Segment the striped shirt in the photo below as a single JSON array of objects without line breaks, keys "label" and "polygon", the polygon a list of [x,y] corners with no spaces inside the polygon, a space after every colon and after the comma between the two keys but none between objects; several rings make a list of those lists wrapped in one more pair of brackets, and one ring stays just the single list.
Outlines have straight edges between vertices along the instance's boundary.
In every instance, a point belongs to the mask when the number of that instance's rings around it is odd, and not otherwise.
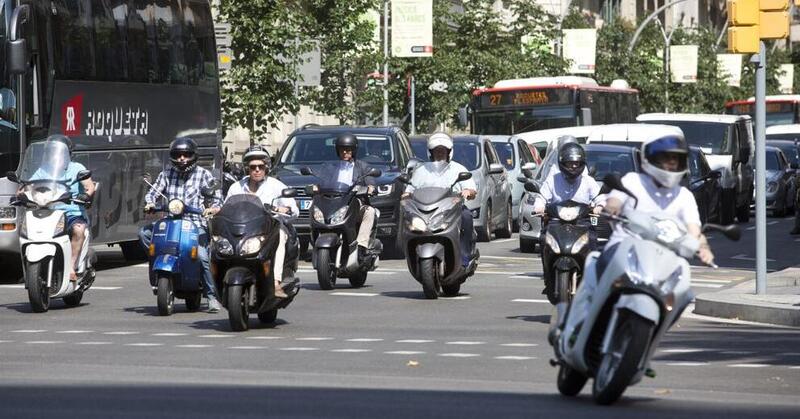
[{"label": "striped shirt", "polygon": [[[180,199],[187,206],[203,210],[203,198],[200,192],[201,188],[209,185],[213,178],[212,174],[202,167],[196,166],[192,171],[185,173],[179,171],[172,167],[161,172],[155,182],[154,187],[149,190],[145,197],[145,203],[154,204],[161,197],[158,192],[164,193],[169,200]],[[206,229],[206,220],[201,215],[185,213],[184,218],[192,221],[198,228]],[[222,200],[222,193],[218,188],[214,193],[210,207],[215,208],[220,207]]]}]

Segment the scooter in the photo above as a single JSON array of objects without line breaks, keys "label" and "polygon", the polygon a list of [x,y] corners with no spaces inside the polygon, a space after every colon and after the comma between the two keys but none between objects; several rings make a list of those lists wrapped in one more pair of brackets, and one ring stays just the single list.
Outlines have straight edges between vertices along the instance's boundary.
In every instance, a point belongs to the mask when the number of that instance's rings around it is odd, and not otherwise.
[{"label": "scooter", "polygon": [[[166,212],[165,216],[154,223],[151,242],[147,251],[149,258],[149,280],[153,293],[157,298],[158,315],[169,316],[174,312],[174,301],[176,297],[184,299],[187,311],[197,311],[201,304],[203,285],[203,267],[199,257],[199,241],[200,231],[191,220],[184,219],[184,214],[193,214],[202,215],[202,209],[188,206],[180,199],[169,200],[165,195],[160,194],[169,203],[165,206],[157,206],[152,209],[151,213]],[[219,185],[215,183],[212,187],[202,188],[201,193],[206,200],[210,199]],[[153,189],[154,187],[146,174],[142,180]]]},{"label": "scooter", "polygon": [[[479,251],[475,248],[466,267],[462,266],[462,258],[460,245],[463,198],[458,194],[452,192],[452,186],[459,182],[470,179],[473,174],[463,171],[449,188],[429,187],[415,189],[410,198],[402,200],[402,226],[401,237],[408,267],[413,277],[422,285],[424,294],[427,299],[437,299],[441,291],[444,296],[458,296],[462,282],[474,274],[478,264]],[[410,183],[409,176],[404,174],[397,177],[402,183]],[[473,234],[473,243],[476,238],[474,229],[467,234]]]},{"label": "scooter", "polygon": [[[603,255],[593,251],[588,257],[583,281],[571,305],[561,303],[557,305],[557,326],[549,333],[549,341],[554,346],[555,358],[550,364],[560,367],[557,380],[558,389],[564,395],[573,396],[580,392],[589,377],[593,378],[593,397],[596,403],[606,405],[617,401],[627,387],[640,381],[644,375],[655,377],[655,372],[649,368],[649,362],[664,334],[678,319],[694,297],[690,287],[691,270],[686,258],[692,258],[699,249],[699,241],[688,234],[686,228],[677,218],[664,214],[645,213],[634,210],[623,216],[602,215],[621,224],[632,236],[607,249]],[[719,231],[731,240],[738,240],[741,234],[737,225],[723,226],[708,224],[702,229]],[[608,175],[604,181],[606,186],[631,194],[622,186],[618,176]],[[593,290],[586,284],[597,284]]]},{"label": "scooter", "polygon": [[358,256],[357,233],[361,221],[359,198],[367,196],[367,187],[358,185],[366,177],[379,177],[381,173],[380,169],[372,168],[349,187],[337,183],[334,176],[316,176],[307,166],[300,170],[303,176],[314,176],[321,180],[316,190],[313,185],[307,186],[306,194],[313,196],[310,210],[313,215],[311,219],[312,239],[314,246],[312,254],[312,265],[316,269],[318,282],[321,289],[332,290],[337,278],[348,278],[352,287],[359,288],[365,284],[368,272],[377,268],[382,246],[381,241],[376,238],[378,213],[376,213],[366,257],[360,262]]},{"label": "scooter", "polygon": [[[283,277],[291,280],[282,281],[282,287],[288,298],[275,298],[274,269],[274,258],[279,242],[280,221],[276,218],[285,216],[274,211],[271,205],[263,205],[257,196],[249,194],[241,194],[230,197],[210,222],[211,240],[211,268],[218,289],[222,291],[222,303],[228,309],[230,327],[234,331],[248,331],[250,313],[255,312],[262,323],[269,324],[275,321],[278,309],[287,307],[299,291],[299,281],[295,276],[298,264],[298,242],[295,236],[290,235],[284,262]],[[292,189],[283,189],[282,198],[293,198],[296,192]]]},{"label": "scooter", "polygon": [[[548,219],[546,226],[541,253],[542,264],[546,267],[549,274],[545,281],[553,281],[552,291],[547,296],[550,302],[555,305],[559,302],[569,303],[573,298],[582,277],[584,263],[589,252],[596,249],[596,240],[593,233],[592,228],[597,225],[597,217],[591,215],[591,206],[571,200],[555,203],[548,203],[545,207],[545,215]],[[539,188],[531,182],[525,182],[525,190],[531,193],[539,193]]]},{"label": "scooter", "polygon": [[75,269],[77,277],[75,283],[69,280],[70,270],[68,269],[72,259],[72,247],[65,220],[65,212],[56,205],[73,203],[88,206],[89,202],[71,198],[70,185],[91,178],[91,170],[80,171],[75,180],[59,181],[46,179],[38,180],[19,180],[15,172],[8,172],[7,176],[10,181],[21,184],[23,194],[10,204],[26,208],[19,234],[20,252],[22,256],[25,286],[27,290],[30,304],[33,311],[39,313],[48,311],[51,299],[61,298],[67,306],[73,307],[79,305],[85,292],[92,286],[96,276],[95,265],[97,260],[94,250],[89,248],[90,232],[87,228]]}]

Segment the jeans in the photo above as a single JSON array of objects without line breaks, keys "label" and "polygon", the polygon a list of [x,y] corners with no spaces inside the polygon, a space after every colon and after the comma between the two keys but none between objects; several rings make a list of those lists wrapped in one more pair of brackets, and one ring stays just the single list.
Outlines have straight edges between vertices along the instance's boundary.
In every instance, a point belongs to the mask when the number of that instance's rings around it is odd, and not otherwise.
[{"label": "jeans", "polygon": [[[203,267],[203,275],[204,283],[203,292],[205,297],[209,299],[216,299],[217,293],[213,278],[210,270],[210,266],[208,248],[208,234],[206,230],[202,229],[198,238],[198,256]],[[152,239],[153,224],[149,224],[142,227],[139,232],[139,236],[140,242],[147,253]]]},{"label": "jeans", "polygon": [[472,212],[465,206],[462,207],[461,222],[461,227],[460,244],[462,259],[462,265],[466,267],[468,264],[474,248],[474,230]]}]

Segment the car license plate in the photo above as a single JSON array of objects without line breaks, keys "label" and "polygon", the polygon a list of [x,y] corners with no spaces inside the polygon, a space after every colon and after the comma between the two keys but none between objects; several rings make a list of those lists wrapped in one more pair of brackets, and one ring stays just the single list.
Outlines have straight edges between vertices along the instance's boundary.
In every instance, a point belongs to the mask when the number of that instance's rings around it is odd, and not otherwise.
[{"label": "car license plate", "polygon": [[299,205],[300,203],[300,209],[303,210],[307,210],[310,208],[312,201],[310,200],[300,200]]},{"label": "car license plate", "polygon": [[592,216],[591,218],[590,216],[590,222],[592,226],[597,226],[598,224],[598,217],[596,217]]}]

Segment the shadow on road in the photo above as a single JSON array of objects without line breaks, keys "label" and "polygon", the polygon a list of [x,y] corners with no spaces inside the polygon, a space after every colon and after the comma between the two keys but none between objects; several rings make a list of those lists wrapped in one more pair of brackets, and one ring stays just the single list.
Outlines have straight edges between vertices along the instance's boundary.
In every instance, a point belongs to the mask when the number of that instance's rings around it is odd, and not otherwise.
[{"label": "shadow on road", "polygon": [[400,298],[418,300],[424,300],[426,299],[422,290],[417,291],[396,291],[382,292],[380,295],[393,298]]},{"label": "shadow on road", "polygon": [[[692,419],[725,417],[760,418],[796,417],[796,407],[744,406],[733,402],[723,403],[695,402],[662,398],[623,397],[615,406],[598,408],[585,393],[577,398],[568,398],[553,394],[527,394],[492,392],[429,391],[382,389],[211,385],[198,383],[194,385],[154,385],[66,386],[52,385],[44,386],[8,385],[0,386],[0,416],[12,418],[79,417],[86,419],[123,417],[138,418],[187,418],[258,417],[379,418],[484,418],[488,416],[502,418],[524,418],[557,416],[626,419],[631,418],[683,418]],[[78,393],[88,397],[75,397]]]},{"label": "shadow on road", "polygon": [[521,320],[529,322],[533,322],[545,324],[549,324],[551,316],[549,315],[533,315],[535,316],[527,315],[519,315],[515,316],[507,316],[506,319],[517,320]]},{"label": "shadow on road", "polygon": [[[232,332],[230,324],[227,319],[211,319],[207,320],[196,321],[188,324],[189,327],[200,330],[212,330],[222,332]],[[279,329],[283,326],[291,323],[280,318],[276,319],[275,322],[267,324],[261,323],[258,319],[255,314],[251,314],[249,321],[249,330],[260,330]]]}]

